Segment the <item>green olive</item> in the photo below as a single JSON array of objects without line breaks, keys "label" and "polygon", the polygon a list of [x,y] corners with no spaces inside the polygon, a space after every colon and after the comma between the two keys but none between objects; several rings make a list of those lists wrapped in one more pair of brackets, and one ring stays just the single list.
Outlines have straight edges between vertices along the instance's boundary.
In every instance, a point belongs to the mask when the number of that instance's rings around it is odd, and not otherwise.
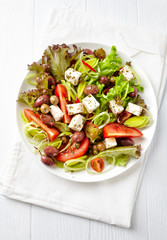
[{"label": "green olive", "polygon": [[49,105],[45,104],[42,104],[41,108],[40,109],[43,114],[45,114],[49,113],[50,109]]},{"label": "green olive", "polygon": [[110,80],[111,83],[115,83],[115,78],[113,77],[111,77]]},{"label": "green olive", "polygon": [[96,155],[98,154],[98,151],[93,151],[93,154]]},{"label": "green olive", "polygon": [[97,145],[93,145],[93,151],[98,151]]},{"label": "green olive", "polygon": [[96,155],[98,154],[98,150],[97,145],[93,145],[93,154]]},{"label": "green olive", "polygon": [[85,133],[88,138],[93,139],[93,140],[97,138],[99,133],[99,129],[98,126],[92,124],[88,124],[85,129]]},{"label": "green olive", "polygon": [[56,105],[59,103],[59,100],[57,96],[53,95],[50,97],[50,100],[51,104]]},{"label": "green olive", "polygon": [[104,143],[103,142],[99,142],[97,145],[98,150],[100,151],[104,151],[106,148]]}]

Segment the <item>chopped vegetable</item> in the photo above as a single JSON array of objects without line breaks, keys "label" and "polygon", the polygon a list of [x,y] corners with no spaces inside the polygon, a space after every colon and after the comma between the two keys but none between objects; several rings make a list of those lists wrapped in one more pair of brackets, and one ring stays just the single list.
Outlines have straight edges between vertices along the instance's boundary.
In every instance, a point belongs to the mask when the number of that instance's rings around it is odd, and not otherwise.
[{"label": "chopped vegetable", "polygon": [[110,114],[106,112],[103,112],[99,114],[92,119],[92,122],[99,127],[99,129],[103,128],[104,126],[110,122]]},{"label": "chopped vegetable", "polygon": [[147,126],[147,125],[149,121],[149,117],[147,116],[134,116],[136,117],[132,117],[125,121],[124,124],[126,126],[130,127],[141,128]]},{"label": "chopped vegetable", "polygon": [[86,155],[79,158],[73,159],[72,159],[68,161],[67,160],[64,164],[64,167],[66,171],[75,171],[73,172],[78,171],[80,171],[85,169],[86,161],[87,157]]}]

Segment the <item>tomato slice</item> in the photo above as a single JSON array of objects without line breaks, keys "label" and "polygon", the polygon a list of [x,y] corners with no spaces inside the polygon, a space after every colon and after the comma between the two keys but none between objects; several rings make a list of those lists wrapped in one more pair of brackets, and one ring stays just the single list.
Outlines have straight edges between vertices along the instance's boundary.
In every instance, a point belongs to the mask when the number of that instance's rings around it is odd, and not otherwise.
[{"label": "tomato slice", "polygon": [[75,143],[70,147],[66,150],[64,152],[60,153],[56,156],[56,158],[58,161],[65,162],[71,159],[74,159],[80,157],[84,155],[88,149],[89,145],[89,141],[87,137],[85,137],[81,143],[80,147],[78,148],[79,149],[75,148]]},{"label": "tomato slice", "polygon": [[47,134],[49,138],[49,141],[53,141],[59,134],[59,132],[56,128],[52,128],[43,123],[38,115],[31,110],[29,109],[24,109],[24,113],[29,122],[33,121],[34,122],[38,124]]},{"label": "tomato slice", "polygon": [[60,106],[61,109],[64,114],[63,119],[64,123],[69,124],[71,120],[71,117],[68,115],[66,106],[67,104],[67,92],[66,88],[63,85],[59,84],[58,84],[55,89],[55,95],[59,98]]},{"label": "tomato slice", "polygon": [[107,124],[104,128],[103,133],[103,138],[115,137],[117,138],[124,137],[135,138],[143,136],[143,135],[140,131],[135,128],[127,127],[118,123],[111,123]]},{"label": "tomato slice", "polygon": [[104,168],[104,162],[102,158],[98,157],[98,158],[92,160],[91,162],[91,166],[93,169],[94,170],[97,172],[102,172]]}]

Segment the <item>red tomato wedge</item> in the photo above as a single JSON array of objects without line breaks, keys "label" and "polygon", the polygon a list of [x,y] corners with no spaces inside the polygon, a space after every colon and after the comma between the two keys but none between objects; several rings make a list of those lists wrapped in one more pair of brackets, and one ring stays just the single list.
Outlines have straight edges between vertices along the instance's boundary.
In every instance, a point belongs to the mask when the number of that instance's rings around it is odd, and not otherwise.
[{"label": "red tomato wedge", "polygon": [[80,147],[78,148],[79,149],[75,148],[75,143],[70,147],[68,149],[61,153],[56,156],[56,158],[58,161],[65,162],[71,159],[74,159],[80,157],[84,155],[88,149],[89,145],[89,141],[87,137],[85,137],[81,143]]},{"label": "red tomato wedge", "polygon": [[104,162],[102,158],[98,157],[99,158],[94,159],[91,161],[91,165],[92,169],[96,171],[97,172],[102,172],[104,168]]},{"label": "red tomato wedge", "polygon": [[55,89],[55,95],[59,98],[60,106],[61,109],[64,114],[63,119],[64,123],[69,124],[71,120],[71,117],[68,115],[66,106],[67,104],[67,92],[66,88],[63,85],[59,84],[58,84]]},{"label": "red tomato wedge", "polygon": [[143,136],[143,135],[140,131],[135,128],[127,127],[118,123],[111,123],[107,124],[104,128],[103,133],[103,138],[115,137],[117,138],[124,137],[135,138]]},{"label": "red tomato wedge", "polygon": [[53,141],[59,134],[59,131],[55,128],[53,128],[49,127],[43,123],[38,115],[31,110],[29,109],[24,109],[24,113],[29,122],[33,121],[34,122],[38,124],[47,134],[49,138],[49,141]]}]

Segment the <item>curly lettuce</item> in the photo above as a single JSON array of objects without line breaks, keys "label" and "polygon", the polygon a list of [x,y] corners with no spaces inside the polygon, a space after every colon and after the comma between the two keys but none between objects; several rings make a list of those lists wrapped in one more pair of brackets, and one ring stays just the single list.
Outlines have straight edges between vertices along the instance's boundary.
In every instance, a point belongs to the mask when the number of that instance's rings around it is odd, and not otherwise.
[{"label": "curly lettuce", "polygon": [[131,82],[127,80],[126,81],[124,77],[121,73],[118,77],[114,77],[115,81],[115,86],[109,89],[108,93],[105,95],[103,92],[101,95],[99,99],[100,99],[100,109],[102,112],[105,108],[106,110],[106,105],[110,100],[115,99],[116,101],[119,100],[123,106],[124,108],[130,100],[130,102],[135,102],[136,100],[136,98],[132,98],[129,96],[128,95],[129,93],[134,91],[133,87],[133,82]]},{"label": "curly lettuce", "polygon": [[99,62],[100,76],[104,76],[104,75],[106,76],[113,75],[117,70],[118,72],[121,66],[122,62],[120,57],[118,57],[117,52],[117,50],[115,46],[112,46],[110,53],[105,59]]},{"label": "curly lettuce", "polygon": [[52,89],[45,89],[38,87],[40,88],[37,88],[30,90],[26,92],[21,92],[19,95],[18,101],[23,103],[25,104],[35,111],[34,104],[36,99],[42,95],[45,94],[49,96],[53,95],[52,94]]},{"label": "curly lettuce", "polygon": [[80,49],[79,51],[75,44],[73,47],[74,50],[71,54],[69,51],[70,47],[65,44],[60,45],[58,44],[56,45],[48,46],[48,47],[44,52],[42,59],[42,63],[50,66],[50,69],[51,73],[56,80],[59,81],[64,79],[64,73],[68,67],[72,64],[72,61],[76,60],[77,57],[81,51]]}]

